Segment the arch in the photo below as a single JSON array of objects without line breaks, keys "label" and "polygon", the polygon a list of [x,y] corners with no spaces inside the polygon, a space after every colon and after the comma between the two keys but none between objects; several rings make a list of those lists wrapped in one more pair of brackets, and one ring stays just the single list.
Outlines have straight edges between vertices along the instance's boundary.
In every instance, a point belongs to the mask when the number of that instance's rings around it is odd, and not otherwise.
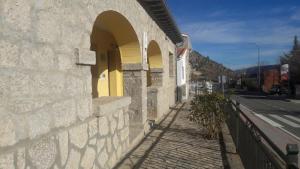
[{"label": "arch", "polygon": [[122,63],[141,63],[142,57],[141,58],[140,46],[137,35],[135,31],[129,21],[121,14],[115,11],[109,10],[111,11],[106,11],[100,14],[96,19],[93,30],[91,38],[91,42],[92,44],[91,49],[94,50],[93,47],[96,42],[97,45],[97,40],[100,40],[98,39],[93,38],[98,36],[93,36],[95,33],[96,35],[99,30],[107,31],[111,33],[114,37],[117,43],[118,47],[120,51]]},{"label": "arch", "polygon": [[92,32],[91,37],[91,50],[96,51],[96,65],[91,67],[92,77],[92,93],[93,97],[110,96],[124,96],[124,86],[123,79],[122,64],[127,63],[141,63],[140,45],[135,31],[127,19],[121,14],[117,12],[113,11],[105,11],[98,16],[95,21]]},{"label": "arch", "polygon": [[160,48],[157,42],[153,40],[151,41],[150,42],[148,46],[147,53],[149,64],[150,69],[157,68],[163,68],[162,59],[162,53]]},{"label": "arch", "polygon": [[149,43],[147,50],[147,57],[149,66],[149,70],[147,72],[147,86],[151,86],[153,83],[152,71],[155,69],[161,69],[163,68],[162,59],[162,55],[161,50],[157,42],[153,40]]},{"label": "arch", "polygon": [[149,43],[147,51],[149,69],[147,72],[147,116],[148,120],[156,120],[158,116],[158,103],[157,105],[158,97],[158,88],[163,85],[162,84],[162,68],[163,70],[162,55],[161,50],[157,42],[153,40]]}]

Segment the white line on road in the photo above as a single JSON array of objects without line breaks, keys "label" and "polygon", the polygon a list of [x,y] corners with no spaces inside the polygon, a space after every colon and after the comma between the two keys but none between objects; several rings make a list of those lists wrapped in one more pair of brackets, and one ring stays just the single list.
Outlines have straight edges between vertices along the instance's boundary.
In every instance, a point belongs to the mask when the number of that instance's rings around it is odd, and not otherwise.
[{"label": "white line on road", "polygon": [[287,111],[286,109],[279,107],[280,110]]},{"label": "white line on road", "polygon": [[286,124],[295,128],[300,128],[300,125],[297,124],[293,122],[279,116],[274,114],[272,114],[268,115],[284,123],[286,123]]},{"label": "white line on road", "polygon": [[286,117],[292,120],[296,121],[300,123],[300,118],[299,118],[295,116],[287,115],[283,115]]},{"label": "white line on road", "polygon": [[260,114],[254,114],[266,122],[275,127],[279,127],[279,128],[283,127],[283,126],[266,117]]},{"label": "white line on road", "polygon": [[[245,112],[246,111],[247,111],[255,115],[257,115],[257,113],[252,110],[248,107],[242,104],[240,104],[240,108],[243,112],[243,108]],[[278,127],[278,129],[279,129],[291,136],[299,140],[300,140],[300,138],[297,136],[286,130],[282,127]],[[234,101],[236,102],[235,99]]]}]

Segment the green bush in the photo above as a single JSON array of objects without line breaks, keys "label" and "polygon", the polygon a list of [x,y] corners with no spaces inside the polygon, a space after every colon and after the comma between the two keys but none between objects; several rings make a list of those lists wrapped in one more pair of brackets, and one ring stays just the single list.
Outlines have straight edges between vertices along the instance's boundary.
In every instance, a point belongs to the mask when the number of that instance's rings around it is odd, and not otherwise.
[{"label": "green bush", "polygon": [[208,139],[216,139],[221,130],[221,126],[223,122],[224,124],[225,118],[225,107],[227,103],[226,99],[222,94],[216,93],[211,93],[213,94],[196,95],[191,102],[191,112],[189,116],[189,119],[204,127],[205,131],[207,132],[206,135]]}]

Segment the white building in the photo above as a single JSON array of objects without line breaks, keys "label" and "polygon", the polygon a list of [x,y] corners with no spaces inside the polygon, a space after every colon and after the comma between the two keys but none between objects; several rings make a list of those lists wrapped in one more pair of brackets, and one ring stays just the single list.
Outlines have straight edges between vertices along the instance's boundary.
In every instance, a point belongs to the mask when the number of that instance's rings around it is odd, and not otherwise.
[{"label": "white building", "polygon": [[177,90],[178,100],[181,101],[187,100],[189,96],[189,89],[190,71],[189,56],[192,49],[192,47],[190,39],[188,35],[184,34],[182,34],[183,39],[183,43],[182,44],[177,50]]}]

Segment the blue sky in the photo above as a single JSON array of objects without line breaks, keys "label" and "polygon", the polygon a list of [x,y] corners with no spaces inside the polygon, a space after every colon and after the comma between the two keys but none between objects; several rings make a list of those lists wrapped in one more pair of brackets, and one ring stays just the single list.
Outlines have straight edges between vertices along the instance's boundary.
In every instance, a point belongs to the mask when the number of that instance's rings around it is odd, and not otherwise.
[{"label": "blue sky", "polygon": [[167,0],[168,5],[182,33],[186,33],[191,36],[192,44],[194,49],[216,61],[221,63],[230,68],[237,69],[252,66],[257,64],[257,48],[255,43],[259,45],[261,49],[261,58],[262,64],[275,64],[279,61],[278,57],[291,49],[294,35],[300,36],[300,0]]}]

